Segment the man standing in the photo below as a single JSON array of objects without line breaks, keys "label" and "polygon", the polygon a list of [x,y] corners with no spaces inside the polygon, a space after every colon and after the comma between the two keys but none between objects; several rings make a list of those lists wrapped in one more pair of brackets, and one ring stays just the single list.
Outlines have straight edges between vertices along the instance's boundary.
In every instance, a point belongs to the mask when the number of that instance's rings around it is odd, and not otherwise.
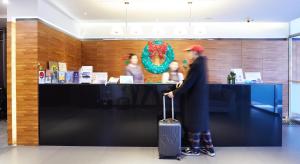
[{"label": "man standing", "polygon": [[185,94],[186,100],[186,107],[184,111],[184,116],[183,121],[186,128],[188,137],[189,146],[181,151],[185,155],[200,155],[200,151],[201,152],[210,156],[215,156],[214,148],[212,142],[209,126],[208,88],[207,81],[207,74],[206,57],[202,56],[204,49],[201,45],[195,45],[185,50],[189,52],[190,68],[185,81],[177,84],[178,88],[173,91],[166,93],[167,97],[173,98],[173,97],[181,94]]}]

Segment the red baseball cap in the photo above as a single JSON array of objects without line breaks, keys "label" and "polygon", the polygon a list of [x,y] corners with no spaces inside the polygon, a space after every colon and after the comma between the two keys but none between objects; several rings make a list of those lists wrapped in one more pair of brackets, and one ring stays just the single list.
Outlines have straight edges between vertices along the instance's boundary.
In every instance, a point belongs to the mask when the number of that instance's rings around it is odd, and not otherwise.
[{"label": "red baseball cap", "polygon": [[204,51],[204,47],[200,45],[194,45],[190,47],[184,50],[187,51],[194,51],[198,53],[202,53]]}]

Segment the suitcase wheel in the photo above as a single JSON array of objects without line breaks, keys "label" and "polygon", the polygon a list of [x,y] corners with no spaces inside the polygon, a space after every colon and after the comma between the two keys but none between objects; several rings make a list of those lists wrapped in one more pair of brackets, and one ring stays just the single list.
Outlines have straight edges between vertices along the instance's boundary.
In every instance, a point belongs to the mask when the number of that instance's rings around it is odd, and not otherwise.
[{"label": "suitcase wheel", "polygon": [[182,158],[181,154],[180,156],[179,154],[176,159],[180,161]]}]

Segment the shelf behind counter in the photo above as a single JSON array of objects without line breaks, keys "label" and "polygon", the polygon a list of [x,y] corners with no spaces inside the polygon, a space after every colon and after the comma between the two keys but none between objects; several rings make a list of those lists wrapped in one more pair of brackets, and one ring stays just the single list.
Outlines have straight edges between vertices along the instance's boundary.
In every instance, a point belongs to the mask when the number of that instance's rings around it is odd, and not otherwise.
[{"label": "shelf behind counter", "polygon": [[[162,118],[162,92],[172,86],[172,84],[111,84],[107,85],[101,84],[39,84],[39,139],[40,145],[88,146],[157,146],[157,130],[158,120]],[[250,101],[254,98],[257,104],[259,97],[251,94],[253,87],[275,85],[277,84],[261,84],[249,85],[239,84],[235,85],[219,84],[209,84],[210,116],[211,128],[213,140],[216,146],[281,146],[281,111],[271,112],[252,106]],[[180,120],[181,116],[180,111],[183,110],[180,104],[184,104],[184,99],[181,97],[175,99],[175,106],[176,118]],[[275,90],[269,90],[260,94],[276,94],[271,92]]]}]

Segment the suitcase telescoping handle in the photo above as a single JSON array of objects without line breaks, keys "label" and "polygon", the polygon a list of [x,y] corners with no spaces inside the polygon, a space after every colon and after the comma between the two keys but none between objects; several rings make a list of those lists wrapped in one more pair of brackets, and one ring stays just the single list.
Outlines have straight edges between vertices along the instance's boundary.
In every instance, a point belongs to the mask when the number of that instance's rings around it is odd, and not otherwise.
[{"label": "suitcase telescoping handle", "polygon": [[[166,120],[166,106],[165,99],[166,95],[164,95],[163,98],[163,119]],[[174,117],[174,102],[173,98],[171,98],[172,110],[172,120],[176,119]]]}]

